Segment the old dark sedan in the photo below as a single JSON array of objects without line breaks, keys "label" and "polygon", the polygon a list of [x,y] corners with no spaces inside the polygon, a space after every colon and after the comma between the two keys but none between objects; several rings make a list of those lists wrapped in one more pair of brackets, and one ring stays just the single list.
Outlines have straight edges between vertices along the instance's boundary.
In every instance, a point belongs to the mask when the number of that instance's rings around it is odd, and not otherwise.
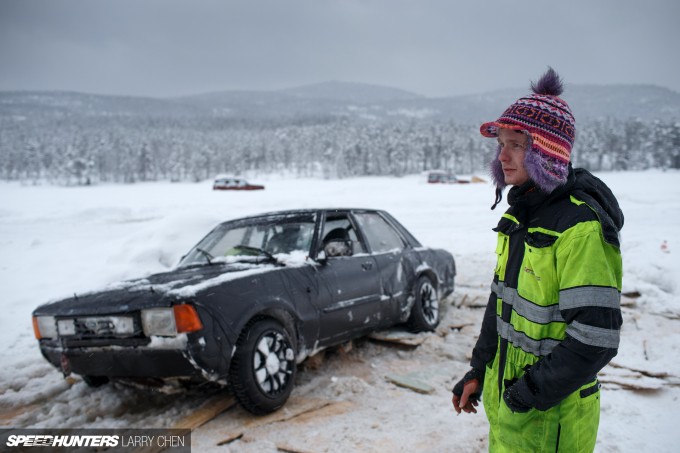
[{"label": "old dark sedan", "polygon": [[319,350],[377,330],[400,324],[417,331],[434,330],[439,321],[439,302],[454,290],[455,264],[449,251],[424,247],[398,221],[384,211],[363,209],[313,209],[269,213],[230,221],[218,225],[183,257],[175,270],[119,283],[97,291],[42,305],[33,311],[33,325],[43,356],[66,375],[76,373],[94,387],[113,379],[149,383],[186,383],[212,381],[230,387],[240,404],[254,414],[265,414],[282,406],[291,394],[296,374],[296,365]]}]

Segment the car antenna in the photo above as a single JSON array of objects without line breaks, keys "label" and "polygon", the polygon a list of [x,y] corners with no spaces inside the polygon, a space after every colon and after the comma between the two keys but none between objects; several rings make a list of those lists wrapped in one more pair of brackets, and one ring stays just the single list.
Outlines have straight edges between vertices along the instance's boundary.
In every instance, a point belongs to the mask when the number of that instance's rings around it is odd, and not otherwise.
[{"label": "car antenna", "polygon": [[76,293],[74,291],[74,299],[78,300],[78,297]]}]

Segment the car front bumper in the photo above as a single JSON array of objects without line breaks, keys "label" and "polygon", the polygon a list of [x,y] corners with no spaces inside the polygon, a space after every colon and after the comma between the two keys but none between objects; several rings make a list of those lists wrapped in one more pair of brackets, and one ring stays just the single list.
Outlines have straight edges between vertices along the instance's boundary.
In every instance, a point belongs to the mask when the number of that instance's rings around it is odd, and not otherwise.
[{"label": "car front bumper", "polygon": [[105,376],[111,378],[160,378],[183,377],[200,377],[205,375],[185,351],[174,349],[164,349],[141,347],[123,347],[119,346],[103,347],[71,348],[65,349],[59,346],[53,346],[41,344],[41,351],[44,357],[54,366],[66,375],[73,373],[89,376]]}]

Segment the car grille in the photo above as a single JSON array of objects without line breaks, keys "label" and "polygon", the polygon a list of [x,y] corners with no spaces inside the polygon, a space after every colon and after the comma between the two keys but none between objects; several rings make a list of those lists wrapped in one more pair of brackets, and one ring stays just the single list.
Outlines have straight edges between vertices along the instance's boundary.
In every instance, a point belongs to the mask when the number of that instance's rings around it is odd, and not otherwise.
[{"label": "car grille", "polygon": [[74,319],[75,331],[75,335],[84,337],[113,336],[115,335],[115,327],[111,321],[100,320],[96,321],[89,321],[86,319]]},{"label": "car grille", "polygon": [[59,337],[67,339],[112,339],[135,338],[143,338],[143,331],[139,315],[131,315],[88,316],[73,318],[61,318],[57,321]]}]

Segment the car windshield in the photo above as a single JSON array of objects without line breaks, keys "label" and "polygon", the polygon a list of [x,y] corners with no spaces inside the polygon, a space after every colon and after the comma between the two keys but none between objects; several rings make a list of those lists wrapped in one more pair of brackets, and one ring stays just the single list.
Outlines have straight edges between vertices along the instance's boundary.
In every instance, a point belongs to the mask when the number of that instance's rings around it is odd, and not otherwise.
[{"label": "car windshield", "polygon": [[304,215],[268,217],[252,219],[219,225],[197,244],[179,263],[179,267],[198,264],[210,264],[244,259],[250,261],[254,257],[273,259],[279,254],[287,254],[300,253],[309,254],[313,236],[315,223],[315,218],[314,214]]}]

